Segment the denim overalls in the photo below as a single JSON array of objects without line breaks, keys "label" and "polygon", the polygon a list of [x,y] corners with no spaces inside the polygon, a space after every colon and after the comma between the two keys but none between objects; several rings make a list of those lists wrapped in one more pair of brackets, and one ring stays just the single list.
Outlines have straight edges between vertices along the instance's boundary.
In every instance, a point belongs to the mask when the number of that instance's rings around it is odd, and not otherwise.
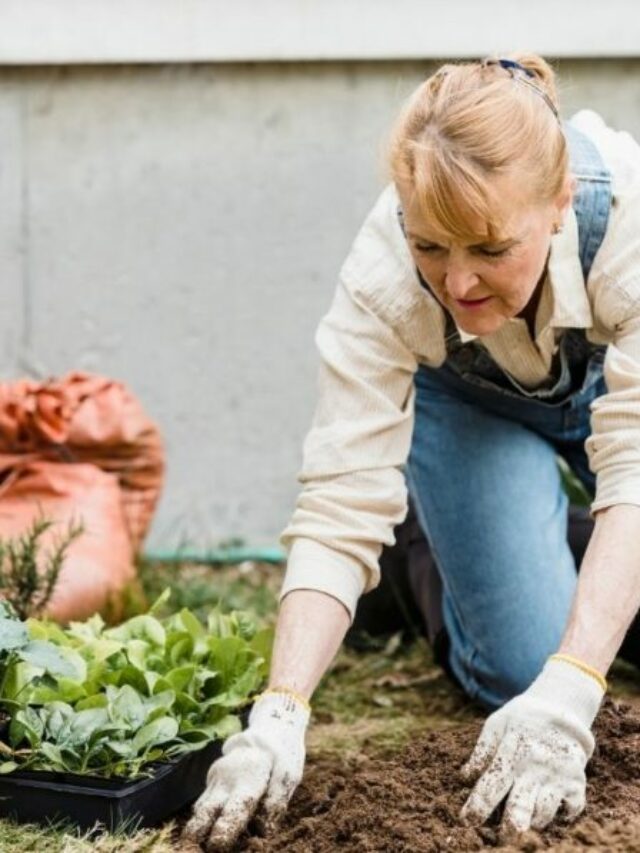
[{"label": "denim overalls", "polygon": [[[567,499],[562,488],[556,456],[562,455],[591,493],[596,481],[588,466],[583,443],[590,433],[589,404],[606,390],[602,373],[605,347],[590,343],[581,329],[567,329],[560,340],[550,383],[530,392],[500,369],[483,347],[474,341],[463,344],[451,317],[446,318],[447,358],[440,368],[421,366],[416,374],[415,428],[406,472],[409,489],[421,527],[427,537],[443,583],[442,614],[449,639],[448,663],[467,693],[492,709],[524,690],[538,674],[547,656],[557,650],[565,626],[576,583],[576,569],[567,541]],[[580,258],[585,281],[606,230],[611,201],[611,178],[597,150],[587,137],[566,125],[572,171],[579,183],[573,203],[578,222]]]}]

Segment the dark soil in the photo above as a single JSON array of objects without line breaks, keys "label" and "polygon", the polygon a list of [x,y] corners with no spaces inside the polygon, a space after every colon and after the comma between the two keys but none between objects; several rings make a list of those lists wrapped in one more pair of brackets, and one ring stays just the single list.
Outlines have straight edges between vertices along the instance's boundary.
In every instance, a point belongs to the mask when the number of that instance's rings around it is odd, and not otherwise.
[{"label": "dark soil", "polygon": [[572,825],[560,819],[541,834],[531,832],[510,838],[501,834],[496,816],[488,825],[477,827],[462,826],[457,816],[469,790],[462,782],[458,771],[470,754],[480,729],[478,725],[431,733],[392,759],[365,758],[346,764],[337,760],[322,759],[308,765],[303,783],[297,791],[278,834],[267,839],[245,837],[236,850],[299,853],[333,853],[346,850],[361,853],[435,853],[439,851],[471,851],[497,848],[502,851],[534,851],[548,849],[565,853],[578,850],[640,852],[640,715],[629,707],[608,701],[596,722],[597,749],[588,769],[588,804],[585,813]]}]

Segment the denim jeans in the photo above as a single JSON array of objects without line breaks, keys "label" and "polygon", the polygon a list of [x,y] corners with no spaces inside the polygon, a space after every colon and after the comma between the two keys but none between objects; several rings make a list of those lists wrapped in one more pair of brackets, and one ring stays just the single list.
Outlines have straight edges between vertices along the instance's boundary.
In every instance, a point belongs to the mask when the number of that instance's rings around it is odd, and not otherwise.
[{"label": "denim jeans", "polygon": [[576,585],[577,571],[567,540],[567,498],[563,490],[556,457],[561,454],[590,492],[594,490],[594,476],[589,469],[583,443],[590,433],[589,404],[605,390],[600,357],[590,360],[575,392],[554,403],[518,396],[481,380],[468,381],[447,366],[437,369],[421,366],[416,375],[415,429],[405,476],[418,518],[429,543],[443,583],[442,614],[449,639],[448,664],[466,692],[489,708],[496,708],[529,686],[550,654],[557,650],[565,626]]}]

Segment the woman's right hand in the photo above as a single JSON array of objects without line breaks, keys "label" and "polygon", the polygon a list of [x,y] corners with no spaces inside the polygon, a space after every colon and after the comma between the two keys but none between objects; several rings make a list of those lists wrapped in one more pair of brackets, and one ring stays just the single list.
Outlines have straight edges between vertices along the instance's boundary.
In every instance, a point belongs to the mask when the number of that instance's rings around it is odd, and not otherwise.
[{"label": "woman's right hand", "polygon": [[207,787],[194,806],[193,815],[184,829],[183,839],[192,845],[198,844],[212,852],[230,849],[256,812],[268,827],[274,825],[285,811],[292,794],[302,778],[305,755],[305,734],[309,718],[309,706],[288,693],[275,691],[262,694],[253,707],[246,730],[227,739],[223,747],[223,757],[212,764],[207,777]]},{"label": "woman's right hand", "polygon": [[270,676],[271,688],[259,697],[252,710],[247,730],[229,738],[223,746],[223,757],[212,765],[208,774],[206,790],[195,804],[193,814],[183,834],[185,852],[202,844],[207,850],[225,850],[230,848],[256,812],[269,828],[282,815],[295,788],[301,780],[305,757],[305,735],[310,713],[307,701],[335,654],[349,626],[349,612],[342,603],[330,595],[315,590],[297,589],[286,594],[281,604],[276,629]]}]

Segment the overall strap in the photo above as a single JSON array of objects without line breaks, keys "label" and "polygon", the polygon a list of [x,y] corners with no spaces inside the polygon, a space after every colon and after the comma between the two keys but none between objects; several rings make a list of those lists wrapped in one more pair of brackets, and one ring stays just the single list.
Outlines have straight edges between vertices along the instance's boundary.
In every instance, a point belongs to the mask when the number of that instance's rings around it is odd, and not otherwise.
[{"label": "overall strap", "polygon": [[579,254],[584,280],[586,284],[595,257],[603,241],[606,232],[612,198],[611,175],[594,143],[583,133],[568,123],[564,123],[563,127],[569,150],[571,172],[577,181],[573,199],[573,207],[577,219],[579,240]]}]

